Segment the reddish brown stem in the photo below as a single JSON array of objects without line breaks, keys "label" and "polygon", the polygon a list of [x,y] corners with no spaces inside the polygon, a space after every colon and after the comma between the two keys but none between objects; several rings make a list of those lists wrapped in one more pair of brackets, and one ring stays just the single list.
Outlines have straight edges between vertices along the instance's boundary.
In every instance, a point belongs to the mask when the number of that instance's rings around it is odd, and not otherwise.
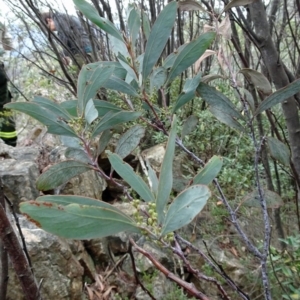
[{"label": "reddish brown stem", "polygon": [[209,298],[205,295],[196,289],[193,284],[191,284],[181,279],[167,269],[151,255],[151,254],[140,247],[131,239],[130,240],[131,244],[132,244],[136,251],[140,252],[142,254],[150,260],[157,269],[161,272],[169,279],[173,281],[186,290],[188,294],[201,300],[209,300]]}]

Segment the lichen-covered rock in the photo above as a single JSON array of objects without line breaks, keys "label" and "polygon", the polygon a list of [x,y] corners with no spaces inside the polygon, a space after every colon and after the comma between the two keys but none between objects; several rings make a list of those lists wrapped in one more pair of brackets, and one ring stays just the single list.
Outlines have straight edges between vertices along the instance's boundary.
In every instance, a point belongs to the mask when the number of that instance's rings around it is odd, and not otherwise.
[{"label": "lichen-covered rock", "polygon": [[39,192],[36,187],[36,181],[39,175],[39,170],[36,162],[23,160],[19,161],[14,159],[6,159],[1,161],[0,170],[0,177],[2,181],[4,188],[4,193],[8,198],[14,205],[16,211],[18,211],[18,207],[20,202],[24,201],[33,200],[39,196]]}]

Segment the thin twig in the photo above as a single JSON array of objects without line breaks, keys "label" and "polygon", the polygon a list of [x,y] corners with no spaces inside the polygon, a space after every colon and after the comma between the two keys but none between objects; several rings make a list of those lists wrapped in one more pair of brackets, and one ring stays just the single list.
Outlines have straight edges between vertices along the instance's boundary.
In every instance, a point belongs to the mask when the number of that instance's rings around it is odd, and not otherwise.
[{"label": "thin twig", "polygon": [[135,260],[132,250],[132,243],[129,243],[129,247],[128,252],[130,256],[132,264],[132,268],[134,273],[135,279],[137,284],[141,286],[141,287],[148,295],[151,299],[156,300],[156,299],[151,293],[143,284],[140,280],[138,275],[136,267]]}]

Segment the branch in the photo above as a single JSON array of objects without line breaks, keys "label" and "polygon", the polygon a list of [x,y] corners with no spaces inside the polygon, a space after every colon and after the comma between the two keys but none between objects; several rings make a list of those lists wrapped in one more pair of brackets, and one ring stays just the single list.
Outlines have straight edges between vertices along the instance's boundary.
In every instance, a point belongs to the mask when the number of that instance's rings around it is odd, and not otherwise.
[{"label": "branch", "polygon": [[[8,254],[13,267],[18,277],[26,300],[36,300],[41,298],[38,286],[22,249],[20,245],[17,237],[7,217],[4,207],[0,204],[0,238]],[[3,193],[2,187],[1,189],[2,193]]]},{"label": "branch", "polygon": [[196,289],[193,284],[191,284],[181,279],[167,269],[159,262],[148,252],[146,251],[135,243],[132,238],[130,238],[130,242],[138,252],[142,254],[150,260],[157,269],[161,272],[169,279],[173,281],[183,288],[192,296],[196,297],[197,299],[204,300],[210,300],[208,297]]}]

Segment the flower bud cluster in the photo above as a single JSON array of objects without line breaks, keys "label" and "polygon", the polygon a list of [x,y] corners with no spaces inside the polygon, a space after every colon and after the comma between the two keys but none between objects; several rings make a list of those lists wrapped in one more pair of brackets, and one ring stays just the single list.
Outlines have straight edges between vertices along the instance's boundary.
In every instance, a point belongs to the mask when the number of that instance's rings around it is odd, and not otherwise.
[{"label": "flower bud cluster", "polygon": [[[147,236],[145,237],[150,239],[149,232],[153,233],[153,236],[155,236],[158,238],[161,234],[161,228],[158,223],[158,216],[156,210],[156,204],[157,203],[153,202],[148,203],[147,216],[142,216],[144,215],[140,212],[142,211],[140,205],[141,204],[140,200],[135,199],[132,203],[135,209],[133,216],[138,226],[143,227],[148,229],[146,230],[142,230],[143,235]],[[167,243],[171,243],[174,239],[174,233],[172,232],[164,236],[163,240]],[[156,242],[160,244],[161,247],[162,245],[161,241],[157,240]]]}]

